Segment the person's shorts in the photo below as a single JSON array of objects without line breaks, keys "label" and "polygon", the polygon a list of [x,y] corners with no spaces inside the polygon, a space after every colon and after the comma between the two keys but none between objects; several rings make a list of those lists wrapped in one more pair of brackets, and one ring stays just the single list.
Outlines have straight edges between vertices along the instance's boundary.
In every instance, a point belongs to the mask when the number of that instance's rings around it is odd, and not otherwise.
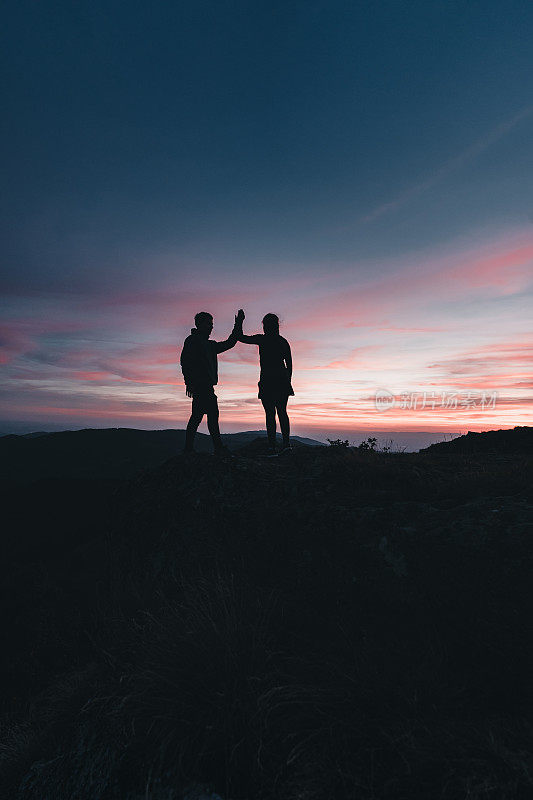
[{"label": "person's shorts", "polygon": [[212,386],[204,389],[193,391],[192,412],[194,416],[202,416],[205,414],[210,415],[213,413],[218,413],[218,406],[217,397]]}]

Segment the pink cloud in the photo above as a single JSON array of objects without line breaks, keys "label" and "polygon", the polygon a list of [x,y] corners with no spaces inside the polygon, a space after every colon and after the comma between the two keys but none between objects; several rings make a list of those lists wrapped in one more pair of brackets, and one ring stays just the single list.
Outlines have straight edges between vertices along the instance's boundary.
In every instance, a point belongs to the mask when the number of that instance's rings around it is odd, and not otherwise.
[{"label": "pink cloud", "polygon": [[449,270],[446,276],[447,279],[459,281],[463,286],[472,289],[499,289],[503,295],[522,290],[530,283],[533,277],[533,242],[526,245],[508,250],[492,256],[472,260]]},{"label": "pink cloud", "polygon": [[425,333],[444,332],[448,329],[444,327],[432,327],[428,326],[416,327],[406,327],[395,325],[385,325],[387,326],[379,327],[373,326],[374,330],[381,332],[397,334],[398,333],[412,333],[414,334]]},{"label": "pink cloud", "polygon": [[11,362],[19,356],[34,348],[34,340],[27,332],[5,323],[0,323],[0,364],[7,364]]},{"label": "pink cloud", "polygon": [[7,319],[0,321],[0,364],[9,364],[19,357],[37,349],[39,338],[48,334],[65,334],[81,330],[82,326],[77,321],[63,321],[52,318],[43,320],[24,317],[18,317],[14,319]]},{"label": "pink cloud", "polygon": [[[324,292],[320,299],[310,297],[307,302],[305,314],[301,314],[293,321],[300,327],[316,330],[344,327],[369,327],[377,330],[390,329],[390,321],[386,318],[401,311],[417,310],[425,306],[438,306],[446,301],[473,298],[506,296],[523,290],[533,282],[533,235],[529,230],[514,236],[504,236],[497,240],[442,256],[429,255],[425,259],[418,256],[415,262],[388,272],[371,281],[358,281],[356,277],[350,278],[345,272],[329,276],[328,283],[345,285],[341,292],[331,293]],[[394,266],[393,262],[382,266],[390,269]]]},{"label": "pink cloud", "polygon": [[105,380],[109,380],[110,376],[109,372],[81,371],[77,371],[73,373],[73,377],[77,378],[81,380],[90,381],[95,381],[102,382]]},{"label": "pink cloud", "polygon": [[480,346],[474,351],[465,351],[438,362],[427,365],[427,369],[439,371],[437,383],[456,387],[487,388],[503,389],[522,384],[528,384],[531,380],[531,369],[533,362],[533,343],[524,339],[514,342],[498,342]]},{"label": "pink cloud", "polygon": [[376,352],[382,349],[380,345],[368,345],[354,348],[353,348],[345,358],[335,360],[323,366],[315,366],[314,369],[336,370],[341,369],[359,369],[363,368],[372,370],[376,365],[376,361],[375,356]]}]

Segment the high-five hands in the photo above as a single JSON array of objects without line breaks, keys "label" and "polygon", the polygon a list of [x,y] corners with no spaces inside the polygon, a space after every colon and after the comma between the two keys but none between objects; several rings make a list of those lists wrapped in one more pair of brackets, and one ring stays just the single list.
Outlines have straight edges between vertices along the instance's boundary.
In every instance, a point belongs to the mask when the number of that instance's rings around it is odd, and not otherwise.
[{"label": "high-five hands", "polygon": [[235,323],[238,324],[242,324],[245,318],[245,314],[243,310],[244,309],[240,309],[235,317]]}]

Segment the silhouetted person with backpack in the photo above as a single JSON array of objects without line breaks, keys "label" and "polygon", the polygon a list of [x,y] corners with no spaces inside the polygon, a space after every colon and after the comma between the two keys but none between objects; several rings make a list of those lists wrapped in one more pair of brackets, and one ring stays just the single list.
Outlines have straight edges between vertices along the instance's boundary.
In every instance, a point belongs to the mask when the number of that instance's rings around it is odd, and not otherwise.
[{"label": "silhouetted person with backpack", "polygon": [[227,449],[223,446],[219,428],[219,409],[214,387],[218,382],[218,370],[217,355],[235,346],[242,332],[243,311],[239,310],[235,318],[234,327],[230,335],[225,341],[217,342],[209,339],[213,328],[213,316],[205,311],[195,315],[195,328],[191,329],[191,333],[185,340],[181,354],[180,361],[186,387],[186,395],[192,398],[192,412],[186,430],[185,452],[193,452],[196,431],[205,414],[215,454],[227,454]]},{"label": "silhouetted person with backpack", "polygon": [[255,344],[259,346],[260,368],[259,392],[258,396],[261,400],[265,411],[267,432],[269,448],[269,455],[276,455],[276,411],[279,420],[283,441],[282,452],[290,449],[290,425],[287,409],[288,396],[295,395],[291,384],[292,374],[292,357],[289,342],[279,334],[279,319],[275,314],[269,313],[262,319],[264,334],[257,334],[249,336],[240,333],[239,341],[250,344]]}]

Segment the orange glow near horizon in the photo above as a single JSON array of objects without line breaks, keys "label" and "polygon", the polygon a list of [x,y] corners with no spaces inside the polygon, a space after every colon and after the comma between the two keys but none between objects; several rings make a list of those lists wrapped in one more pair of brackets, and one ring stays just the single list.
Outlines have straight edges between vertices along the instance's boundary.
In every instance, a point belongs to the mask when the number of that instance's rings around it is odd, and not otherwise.
[{"label": "orange glow near horizon", "polygon": [[[185,290],[172,286],[105,296],[17,297],[7,306],[0,324],[3,389],[0,398],[0,418],[41,424],[73,421],[135,427],[185,427],[190,408],[178,365],[180,348],[197,310],[205,308],[215,313],[214,339],[226,338],[238,306],[246,308],[245,332],[258,331],[264,311],[276,310],[282,321],[282,332],[293,345],[295,397],[288,403],[293,430],[329,432],[356,430],[394,430],[463,431],[531,424],[533,337],[528,321],[533,277],[533,239],[529,230],[502,234],[494,240],[382,264],[373,278],[364,264],[327,274],[308,275],[300,280],[282,277],[256,286],[226,286],[222,293],[188,285]],[[221,426],[244,429],[264,427],[263,410],[257,398],[258,348],[240,343],[219,358]],[[376,391],[388,392],[394,402],[386,410],[376,408]]]}]

